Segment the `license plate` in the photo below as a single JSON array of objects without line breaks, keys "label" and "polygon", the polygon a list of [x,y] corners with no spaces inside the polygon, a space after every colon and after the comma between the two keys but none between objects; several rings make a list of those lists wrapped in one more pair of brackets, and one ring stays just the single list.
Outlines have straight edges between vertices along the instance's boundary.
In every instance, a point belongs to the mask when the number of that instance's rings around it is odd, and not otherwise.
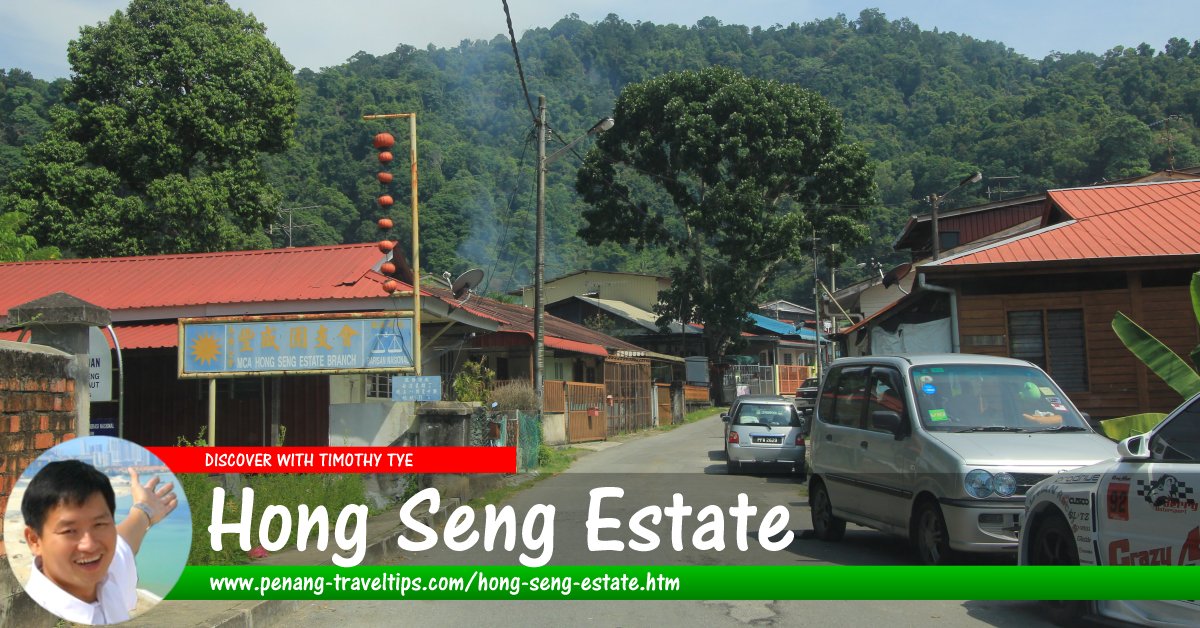
[{"label": "license plate", "polygon": [[767,444],[778,444],[782,443],[782,436],[752,436],[751,439],[752,443]]}]

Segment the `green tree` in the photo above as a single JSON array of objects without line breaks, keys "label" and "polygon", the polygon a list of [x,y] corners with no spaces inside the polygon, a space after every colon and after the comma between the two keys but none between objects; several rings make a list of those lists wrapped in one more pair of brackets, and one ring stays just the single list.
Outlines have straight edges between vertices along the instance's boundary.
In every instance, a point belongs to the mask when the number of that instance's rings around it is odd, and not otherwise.
[{"label": "green tree", "polygon": [[52,110],[53,128],[27,152],[27,163],[8,181],[4,205],[18,205],[30,217],[29,228],[37,239],[84,256],[208,251],[268,246],[264,228],[279,205],[281,195],[265,180],[259,161],[262,153],[281,152],[290,144],[296,120],[297,91],[290,67],[257,20],[219,0],[133,0],[125,12],[116,12],[108,21],[82,28],[78,39],[69,44],[68,56],[74,76],[64,100],[69,106]]},{"label": "green tree", "polygon": [[[591,244],[610,241],[665,247],[676,260],[671,289],[659,295],[662,302],[673,304],[659,312],[663,321],[682,310],[689,320],[702,321],[709,358],[716,364],[739,337],[748,311],[752,310],[771,276],[786,262],[804,259],[815,228],[825,244],[851,245],[865,240],[869,232],[862,222],[873,191],[872,171],[863,148],[843,141],[840,114],[819,95],[796,86],[747,77],[730,69],[714,67],[697,72],[677,72],[625,87],[617,101],[613,116],[620,123],[598,140],[578,174],[577,189],[591,208],[583,212],[588,223],[580,234]],[[646,185],[658,188],[656,197]]]}]

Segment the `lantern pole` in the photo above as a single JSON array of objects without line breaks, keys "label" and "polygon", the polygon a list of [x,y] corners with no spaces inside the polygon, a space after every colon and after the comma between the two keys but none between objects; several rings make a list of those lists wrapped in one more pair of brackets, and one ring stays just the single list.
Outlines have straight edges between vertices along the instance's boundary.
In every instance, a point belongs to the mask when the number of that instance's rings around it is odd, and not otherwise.
[{"label": "lantern pole", "polygon": [[412,252],[411,261],[413,277],[412,285],[413,293],[413,355],[415,374],[420,376],[422,372],[422,365],[420,331],[421,327],[421,308],[419,242],[418,179],[416,113],[398,113],[396,114],[384,114],[364,115],[362,119],[366,121],[372,120],[405,118],[409,119],[410,141],[410,174],[411,182]]}]

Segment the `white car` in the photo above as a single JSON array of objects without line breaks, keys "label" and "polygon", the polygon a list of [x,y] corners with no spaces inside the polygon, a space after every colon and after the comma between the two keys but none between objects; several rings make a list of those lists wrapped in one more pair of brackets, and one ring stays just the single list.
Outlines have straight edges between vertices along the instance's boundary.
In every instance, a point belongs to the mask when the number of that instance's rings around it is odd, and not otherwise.
[{"label": "white car", "polygon": [[[1200,393],[1182,404],[1151,432],[1121,441],[1116,459],[1062,473],[1037,484],[1026,494],[1026,515],[1021,523],[1019,563],[1035,565],[1200,565]],[[1090,611],[1102,616],[1149,626],[1200,625],[1200,601],[1092,601]]]}]

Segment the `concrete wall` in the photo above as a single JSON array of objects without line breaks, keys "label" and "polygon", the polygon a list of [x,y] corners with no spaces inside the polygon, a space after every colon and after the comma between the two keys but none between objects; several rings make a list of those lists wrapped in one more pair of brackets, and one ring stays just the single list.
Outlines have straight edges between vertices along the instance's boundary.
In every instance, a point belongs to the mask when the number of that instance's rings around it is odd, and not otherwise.
[{"label": "concrete wall", "polygon": [[329,446],[390,446],[415,423],[415,402],[368,401],[361,403],[330,403]]},{"label": "concrete wall", "polygon": [[[38,345],[0,341],[0,512],[6,511],[10,491],[24,469],[46,449],[74,437],[77,417],[75,405],[75,380],[69,377],[73,357],[64,352]],[[7,559],[0,561],[0,627],[53,626],[58,620],[27,597],[12,573]],[[4,551],[4,541],[0,538],[0,551]]]},{"label": "concrete wall", "polygon": [[542,425],[542,443],[549,445],[564,445],[568,443],[567,426],[567,415],[564,413],[551,413],[547,412],[543,414]]}]

